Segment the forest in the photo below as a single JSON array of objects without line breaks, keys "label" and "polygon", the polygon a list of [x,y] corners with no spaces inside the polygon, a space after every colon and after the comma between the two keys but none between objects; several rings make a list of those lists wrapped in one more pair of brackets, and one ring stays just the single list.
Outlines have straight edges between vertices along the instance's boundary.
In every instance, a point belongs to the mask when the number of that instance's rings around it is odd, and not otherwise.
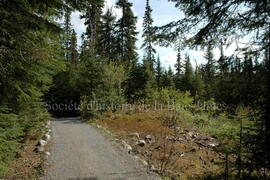
[{"label": "forest", "polygon": [[[30,0],[0,0],[0,135],[0,177],[4,177],[12,172],[9,165],[18,157],[28,139],[40,136],[42,124],[50,117],[63,117],[80,116],[87,121],[99,121],[106,113],[118,114],[121,108],[89,108],[89,104],[94,103],[110,107],[112,103],[116,105],[133,105],[137,107],[143,104],[153,106],[157,104],[179,106],[181,110],[174,108],[172,113],[176,120],[184,121],[203,133],[218,139],[219,145],[215,150],[223,154],[225,158],[221,163],[222,169],[218,177],[222,179],[269,179],[270,175],[270,101],[268,91],[270,87],[270,2],[266,0],[217,0],[213,1],[197,0],[167,0],[186,15],[181,19],[177,19],[162,26],[155,27],[149,0],[145,0],[145,10],[142,34],[143,43],[141,47],[136,46],[138,32],[136,26],[137,18],[133,11],[133,4],[127,0],[116,0],[115,8],[121,10],[121,17],[116,17],[111,7],[105,8],[105,0],[79,0],[75,1],[61,0],[40,1]],[[161,61],[156,46],[173,47],[177,53],[177,60],[174,67],[166,68]],[[81,17],[85,22],[86,30],[81,37],[77,35],[71,23],[71,14],[76,11],[80,12]],[[183,53],[185,48],[205,51],[204,58],[207,63],[192,65],[193,60],[188,53]],[[225,55],[226,47],[247,37],[247,43],[230,56]],[[124,114],[136,117],[145,115],[127,110]],[[58,108],[58,104],[72,105],[73,108]],[[213,49],[218,49],[220,54],[218,59],[214,57]],[[139,58],[138,49],[144,49],[144,56]],[[159,174],[170,176],[169,172],[164,169]],[[168,124],[171,119],[162,114]]]}]

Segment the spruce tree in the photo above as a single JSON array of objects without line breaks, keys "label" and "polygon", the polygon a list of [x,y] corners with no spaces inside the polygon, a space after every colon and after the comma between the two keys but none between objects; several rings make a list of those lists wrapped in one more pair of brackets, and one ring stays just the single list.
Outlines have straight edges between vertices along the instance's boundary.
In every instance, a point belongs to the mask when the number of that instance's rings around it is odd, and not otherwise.
[{"label": "spruce tree", "polygon": [[195,101],[203,100],[203,99],[205,92],[205,84],[203,80],[202,79],[201,71],[200,70],[200,66],[199,68],[196,64],[195,75],[193,85],[193,93],[195,96]]},{"label": "spruce tree", "polygon": [[77,35],[74,29],[72,31],[71,41],[70,50],[70,60],[72,64],[77,64],[78,62],[78,58],[77,43]]},{"label": "spruce tree", "polygon": [[104,0],[87,0],[85,6],[83,10],[83,16],[82,14],[81,18],[85,19],[86,31],[86,33],[85,33],[88,39],[88,49],[90,53],[90,55],[92,55],[96,56],[97,50],[97,42],[99,34],[98,33],[101,23],[102,10],[104,6]]},{"label": "spruce tree", "polygon": [[144,87],[142,93],[143,91],[143,96],[145,99],[149,99],[153,94],[153,93],[156,88],[155,74],[154,73],[149,62],[146,58],[146,56],[143,62],[144,75],[144,79],[143,86]]},{"label": "spruce tree", "polygon": [[115,60],[116,58],[115,54],[116,52],[116,48],[115,29],[115,24],[116,18],[113,14],[112,9],[107,9],[106,13],[102,16],[102,18],[100,27],[99,32],[99,42],[98,49],[99,53],[101,56],[110,60]]},{"label": "spruce tree", "polygon": [[204,56],[207,61],[207,62],[204,68],[203,78],[206,84],[206,98],[209,99],[213,98],[215,96],[214,93],[214,88],[215,78],[216,68],[215,63],[214,56],[212,52],[212,46],[208,44],[206,52]]},{"label": "spruce tree", "polygon": [[159,91],[161,88],[161,81],[162,75],[163,71],[162,73],[162,68],[160,60],[160,59],[159,55],[157,59],[156,73],[156,77],[157,87]]},{"label": "spruce tree", "polygon": [[65,11],[64,18],[63,28],[64,32],[64,47],[66,52],[65,53],[65,60],[69,61],[71,57],[71,48],[70,50],[71,43],[72,33],[71,16],[71,12],[69,9]]},{"label": "spruce tree", "polygon": [[173,81],[174,74],[171,67],[170,66],[168,70],[165,70],[164,74],[162,76],[162,88],[173,89],[175,88],[174,79]]},{"label": "spruce tree", "polygon": [[149,0],[146,0],[146,7],[143,24],[143,31],[142,38],[144,38],[143,44],[142,45],[142,49],[143,47],[145,51],[145,55],[148,62],[149,61],[150,67],[153,71],[154,70],[155,60],[155,55],[156,51],[153,46],[154,41],[153,37],[154,33],[153,28],[153,20],[151,16],[152,10],[152,9],[149,3]]},{"label": "spruce tree", "polygon": [[136,36],[138,34],[136,31],[136,25],[137,17],[135,17],[134,13],[132,10],[132,3],[131,3],[127,0],[118,0],[116,3],[116,7],[122,10],[122,14],[121,18],[117,21],[116,26],[116,32],[117,52],[118,56],[120,60],[121,61],[127,63],[133,63],[137,61],[137,57],[136,46],[135,44],[137,39]]},{"label": "spruce tree", "polygon": [[192,93],[193,89],[193,76],[194,78],[193,70],[190,60],[190,58],[188,54],[186,54],[184,68],[183,87],[184,85],[183,89],[187,91],[191,91]]},{"label": "spruce tree", "polygon": [[177,89],[181,90],[184,87],[180,86],[182,85],[183,73],[183,65],[181,61],[182,61],[180,47],[178,49],[177,58],[175,66],[176,73],[175,76],[174,80],[175,78],[175,85]]}]

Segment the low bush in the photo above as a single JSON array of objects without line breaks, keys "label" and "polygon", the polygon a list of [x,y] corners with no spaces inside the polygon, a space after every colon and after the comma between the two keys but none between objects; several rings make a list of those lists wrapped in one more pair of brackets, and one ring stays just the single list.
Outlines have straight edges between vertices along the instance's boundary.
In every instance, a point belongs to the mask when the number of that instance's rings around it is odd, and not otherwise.
[{"label": "low bush", "polygon": [[41,134],[42,123],[48,118],[48,114],[45,110],[41,111],[42,110],[41,106],[36,106],[31,108],[27,108],[23,110],[18,114],[11,113],[9,109],[4,107],[0,107],[0,177],[4,177],[13,171],[9,168],[9,164],[18,156],[20,151],[21,151],[25,141],[30,138],[38,138]]}]

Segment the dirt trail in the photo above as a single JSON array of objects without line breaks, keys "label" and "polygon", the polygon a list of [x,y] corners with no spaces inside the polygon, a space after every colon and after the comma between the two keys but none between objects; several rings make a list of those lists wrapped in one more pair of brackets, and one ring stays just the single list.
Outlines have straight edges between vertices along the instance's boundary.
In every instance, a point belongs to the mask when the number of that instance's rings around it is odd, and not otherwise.
[{"label": "dirt trail", "polygon": [[115,143],[102,135],[98,130],[82,122],[77,118],[63,118],[52,122],[52,137],[51,155],[48,160],[49,165],[46,171],[46,176],[41,179],[44,180],[153,180],[160,179],[155,175],[147,173],[146,168],[143,167],[141,163],[137,161]]}]

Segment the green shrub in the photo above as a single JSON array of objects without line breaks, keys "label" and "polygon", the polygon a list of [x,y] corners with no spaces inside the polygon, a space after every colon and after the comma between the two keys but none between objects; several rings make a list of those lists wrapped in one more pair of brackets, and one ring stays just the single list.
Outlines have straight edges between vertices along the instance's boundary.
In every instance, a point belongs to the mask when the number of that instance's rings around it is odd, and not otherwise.
[{"label": "green shrub", "polygon": [[20,150],[21,146],[20,142],[24,133],[23,132],[23,127],[20,126],[19,120],[17,115],[10,113],[7,109],[2,107],[1,109],[0,107],[0,177],[2,177],[7,174],[10,171],[7,167],[10,162],[14,160],[17,154]]},{"label": "green shrub", "polygon": [[157,102],[163,104],[168,104],[168,103],[176,105],[186,105],[191,104],[194,100],[189,91],[183,92],[182,92],[178,90],[170,89],[165,89],[165,88],[160,91],[156,91],[151,98],[151,102]]}]

